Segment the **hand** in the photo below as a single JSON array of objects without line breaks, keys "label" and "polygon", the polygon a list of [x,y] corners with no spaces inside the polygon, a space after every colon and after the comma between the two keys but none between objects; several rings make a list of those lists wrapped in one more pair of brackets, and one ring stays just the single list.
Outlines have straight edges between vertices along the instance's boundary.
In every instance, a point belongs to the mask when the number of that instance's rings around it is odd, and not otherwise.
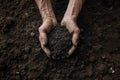
[{"label": "hand", "polygon": [[40,26],[38,30],[39,32],[39,40],[41,44],[41,47],[48,57],[52,56],[51,55],[51,52],[46,45],[47,45],[48,40],[47,37],[47,33],[51,32],[50,31],[57,23],[56,19],[51,18],[47,18],[49,19],[44,20],[42,25]]},{"label": "hand", "polygon": [[68,52],[68,57],[76,50],[79,40],[80,29],[79,29],[75,20],[76,19],[68,18],[63,18],[62,23],[61,21],[61,25],[66,27],[70,33],[73,33],[72,40],[73,45],[72,46],[70,50]]}]

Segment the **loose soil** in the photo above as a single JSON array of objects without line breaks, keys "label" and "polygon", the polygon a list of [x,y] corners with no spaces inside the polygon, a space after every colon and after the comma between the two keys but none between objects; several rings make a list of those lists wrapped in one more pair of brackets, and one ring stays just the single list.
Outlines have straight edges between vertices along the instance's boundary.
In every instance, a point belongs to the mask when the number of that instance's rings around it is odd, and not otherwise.
[{"label": "loose soil", "polygon": [[51,51],[52,57],[54,59],[61,59],[62,58],[63,59],[67,57],[69,49],[72,47],[72,34],[69,33],[65,26],[60,26],[60,24],[57,25],[59,26],[55,26],[55,27],[48,35],[48,47]]},{"label": "loose soil", "polygon": [[[0,0],[0,80],[120,80],[120,1],[118,0],[90,0],[92,1],[86,0],[86,2],[85,2],[81,12],[78,17],[77,23],[81,31],[80,36],[80,38],[77,50],[75,51],[71,57],[57,60],[49,59],[46,55],[41,48],[38,37],[39,37],[38,28],[42,23],[42,20],[37,7],[34,0]],[[55,13],[58,20],[60,22],[64,14],[69,0],[53,0],[52,2]],[[61,31],[60,30],[61,34],[52,34],[59,30],[59,28],[55,28],[57,29],[50,32],[52,33],[47,35],[55,36],[52,38],[51,36],[49,41],[52,43],[56,37],[63,35],[65,36],[66,40],[70,40],[68,36],[64,35],[67,34],[66,29],[65,31]],[[63,49],[59,46],[68,46],[66,42],[65,44],[67,45],[63,45],[64,38],[62,36],[61,38],[53,47],[49,47],[55,49],[55,47],[62,50]],[[59,49],[55,51],[53,50],[54,53],[61,53]],[[68,48],[65,48],[65,50],[69,50],[69,46]],[[70,45],[70,41],[68,41],[69,43]]]}]

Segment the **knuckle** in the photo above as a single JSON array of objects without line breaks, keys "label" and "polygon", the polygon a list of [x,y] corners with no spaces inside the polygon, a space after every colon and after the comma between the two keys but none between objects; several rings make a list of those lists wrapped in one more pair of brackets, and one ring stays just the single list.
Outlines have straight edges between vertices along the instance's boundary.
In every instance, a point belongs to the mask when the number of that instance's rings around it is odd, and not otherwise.
[{"label": "knuckle", "polygon": [[74,47],[77,48],[77,44],[73,44]]},{"label": "knuckle", "polygon": [[76,33],[80,33],[80,29],[78,28],[76,28],[74,32]]},{"label": "knuckle", "polygon": [[42,27],[39,27],[38,29],[39,33],[43,33],[46,32],[46,29]]},{"label": "knuckle", "polygon": [[41,44],[45,46],[46,42],[46,39],[44,37],[40,37],[40,40]]},{"label": "knuckle", "polygon": [[40,32],[44,30],[41,26],[40,28],[39,26],[38,31],[40,31]]}]

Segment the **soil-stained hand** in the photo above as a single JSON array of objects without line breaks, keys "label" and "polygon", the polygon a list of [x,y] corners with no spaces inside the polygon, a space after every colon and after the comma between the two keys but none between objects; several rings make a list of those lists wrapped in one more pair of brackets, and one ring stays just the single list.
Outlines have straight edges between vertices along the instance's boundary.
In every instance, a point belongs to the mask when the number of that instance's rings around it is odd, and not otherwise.
[{"label": "soil-stained hand", "polygon": [[50,57],[51,56],[51,52],[47,46],[46,46],[48,41],[47,37],[47,33],[49,33],[52,28],[57,24],[57,21],[52,19],[47,19],[45,20],[44,20],[43,24],[39,27],[38,32],[39,30],[39,40],[41,44],[41,47],[48,57]]},{"label": "soil-stained hand", "polygon": [[72,46],[70,50],[68,52],[68,57],[76,50],[79,40],[80,30],[77,25],[76,21],[73,19],[63,19],[61,23],[61,25],[66,27],[70,33],[73,33],[72,40],[73,45]]}]

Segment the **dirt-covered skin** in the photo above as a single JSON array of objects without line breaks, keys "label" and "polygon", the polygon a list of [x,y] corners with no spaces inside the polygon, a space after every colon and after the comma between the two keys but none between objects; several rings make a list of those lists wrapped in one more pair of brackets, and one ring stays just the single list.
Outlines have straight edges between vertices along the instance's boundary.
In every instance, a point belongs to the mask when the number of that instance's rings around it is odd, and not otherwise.
[{"label": "dirt-covered skin", "polygon": [[[120,1],[118,0],[90,0],[92,1],[86,0],[82,11],[78,18],[78,24],[81,30],[81,32],[79,44],[77,49],[73,55],[69,58],[62,59],[58,60],[49,59],[43,51],[40,46],[39,40],[38,38],[39,34],[38,32],[38,28],[42,23],[41,17],[39,13],[39,11],[36,4],[35,4],[34,0],[0,0],[0,80],[120,80],[120,25]],[[58,21],[60,21],[61,20],[67,6],[69,0],[58,0],[59,3],[54,2],[53,5]],[[65,31],[60,35],[64,35]],[[60,45],[62,42],[56,44]]]},{"label": "dirt-covered skin", "polygon": [[63,59],[67,57],[68,53],[68,52],[72,46],[72,34],[70,34],[66,28],[67,27],[62,26],[61,27],[59,23],[56,27],[55,25],[55,27],[48,35],[48,46],[51,51],[52,55],[53,60],[54,59],[58,59],[62,58]]}]

